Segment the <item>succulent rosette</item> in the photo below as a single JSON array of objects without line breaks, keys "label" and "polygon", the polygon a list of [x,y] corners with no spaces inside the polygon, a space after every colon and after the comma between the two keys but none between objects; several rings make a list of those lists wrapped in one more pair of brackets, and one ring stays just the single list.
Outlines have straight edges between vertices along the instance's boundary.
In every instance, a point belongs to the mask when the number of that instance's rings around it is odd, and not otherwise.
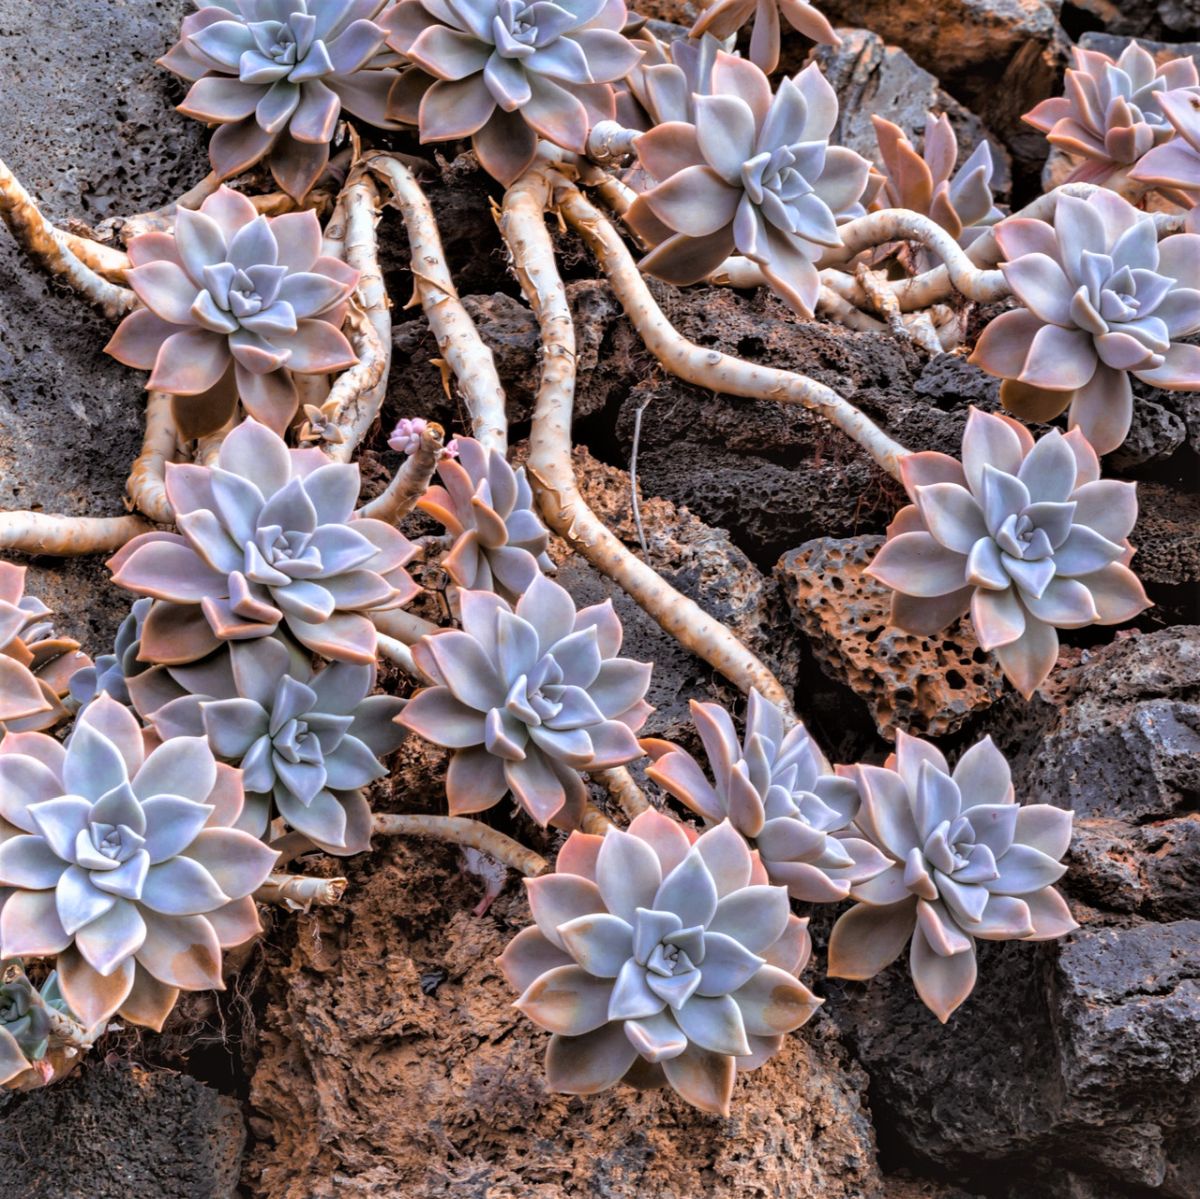
[{"label": "succulent rosette", "polygon": [[712,71],[717,55],[724,48],[722,42],[707,34],[699,38],[679,38],[663,43],[646,27],[635,35],[634,43],[642,52],[642,57],[617,87],[617,120],[625,127],[647,130],[667,121],[694,122],[694,97],[712,92]]},{"label": "succulent rosette", "polygon": [[178,110],[217,127],[208,147],[213,168],[221,180],[240,174],[265,157],[280,188],[299,201],[312,188],[328,164],[329,148],[342,108],[379,128],[396,127],[386,114],[388,95],[397,77],[396,58],[385,46],[386,30],[374,21],[388,0],[195,0],[198,11],[184,19],[179,42],[158,62],[193,85]]},{"label": "succulent rosette", "polygon": [[807,1022],[821,1002],[797,979],[811,952],[806,922],[791,914],[786,890],[768,884],[762,865],[727,821],[699,836],[652,809],[634,818],[626,833],[615,829],[600,837],[574,832],[560,851],[554,873],[526,881],[534,924],[508,945],[499,963],[519,996],[515,1006],[552,1035],[546,1054],[547,1079],[552,1090],[591,1095],[625,1080],[641,1087],[668,1083],[692,1106],[727,1116],[737,1069],[754,1069],[780,1049],[784,1035]]},{"label": "succulent rosette", "polygon": [[499,451],[485,448],[472,437],[455,438],[456,461],[442,456],[436,468],[442,486],[429,487],[416,506],[442,523],[456,541],[441,563],[457,587],[473,590],[491,590],[514,603],[540,572],[554,570],[548,554],[549,534],[534,509],[532,492],[523,466],[514,470]]},{"label": "succulent rosette", "polygon": [[[1136,181],[1163,189],[1172,189],[1183,194],[1174,198],[1194,207],[1200,193],[1200,89],[1187,89],[1164,94],[1158,102],[1175,135],[1147,153],[1130,172],[1130,177]],[[1179,61],[1191,63],[1190,57]]]},{"label": "succulent rosette", "polygon": [[353,517],[361,482],[357,465],[334,463],[319,449],[289,449],[276,433],[250,419],[237,426],[222,443],[215,467],[168,463],[165,484],[180,533],[150,532],[133,539],[109,561],[115,582],[133,592],[158,599],[142,623],[141,658],[168,666],[194,661],[216,650],[222,641],[268,637],[283,625],[303,646],[325,657],[368,664],[375,661],[376,631],[368,613],[408,603],[419,590],[403,568],[416,548],[392,526],[379,520]]},{"label": "succulent rosette", "polygon": [[1195,63],[1186,54],[1159,66],[1152,54],[1132,40],[1116,60],[1100,52],[1073,47],[1073,67],[1065,73],[1065,95],[1042,101],[1021,119],[1045,133],[1051,144],[1085,160],[1066,181],[1102,182],[1120,168],[1138,163],[1145,155],[1171,137],[1172,129],[1162,100],[1167,93],[1198,86],[1200,80]]},{"label": "succulent rosette", "polygon": [[734,36],[752,17],[754,22],[749,47],[749,59],[767,74],[773,72],[778,66],[780,54],[781,16],[795,30],[817,43],[834,46],[841,46],[841,40],[825,16],[806,0],[714,0],[698,17],[690,32],[693,38],[707,33],[721,40]]},{"label": "succulent rosette", "polygon": [[474,813],[491,807],[511,791],[518,802],[538,823],[577,828],[587,797],[580,773],[619,766],[643,755],[635,736],[652,708],[644,701],[652,666],[617,656],[622,641],[622,627],[610,601],[577,611],[569,593],[540,573],[513,607],[492,592],[460,591],[462,629],[426,635],[412,647],[414,661],[431,686],[416,693],[396,720],[430,741],[455,750],[445,781],[451,813]]},{"label": "succulent rosette", "polygon": [[325,851],[342,856],[368,849],[372,815],[362,788],[387,774],[380,758],[396,749],[405,734],[393,721],[405,702],[389,695],[371,695],[376,675],[375,664],[336,662],[314,672],[310,655],[279,636],[236,642],[199,663],[185,666],[157,666],[130,682],[135,707],[164,742],[180,736],[205,736],[216,757],[242,770],[246,801],[238,826],[261,838],[276,815]]},{"label": "succulent rosette", "polygon": [[885,870],[889,861],[851,827],[860,802],[854,781],[828,773],[802,723],[786,728],[782,712],[752,688],[748,702],[744,740],[740,742],[729,714],[717,704],[691,702],[692,717],[705,749],[712,781],[689,752],[667,743],[644,740],[641,744],[656,761],[645,773],[711,826],[726,820],[757,849],[771,882],[786,887],[793,898],[806,902],[837,902],[846,898],[852,886]]},{"label": "succulent rosette", "polygon": [[645,272],[679,286],[702,281],[735,251],[758,263],[769,284],[799,314],[811,317],[821,285],[815,262],[825,250],[841,244],[837,220],[863,213],[860,201],[868,184],[869,163],[853,151],[827,144],[839,112],[836,95],[815,64],[781,83],[773,99],[768,79],[753,63],[720,52],[712,68],[712,95],[694,97],[695,124],[670,120],[637,139],[639,163],[655,185],[638,197],[626,214],[629,225],[652,249],[639,264]]},{"label": "succulent rosette", "polygon": [[248,198],[222,186],[194,212],[182,209],[176,214],[174,234],[153,231],[131,239],[128,283],[143,305],[124,318],[105,350],[130,368],[152,371],[146,388],[170,393],[181,436],[192,439],[218,430],[234,416],[238,399],[252,416],[279,432],[285,432],[299,405],[293,374],[326,374],[353,365],[358,357],[340,330],[359,273],[338,259],[322,254],[322,233],[316,213],[307,211],[262,217]]},{"label": "succulent rosette", "polygon": [[0,945],[0,957],[56,956],[62,995],[86,1026],[118,1014],[134,1023],[160,1028],[181,990],[221,989],[221,950],[249,939],[260,929],[253,894],[269,874],[277,855],[253,836],[233,828],[242,810],[243,794],[239,772],[217,762],[203,738],[178,738],[147,753],[142,729],[131,710],[102,694],[81,713],[65,746],[41,733],[8,733],[0,744],[0,817],[17,832],[0,843]]},{"label": "succulent rosette", "polygon": [[[81,1061],[80,1044],[68,1046],[55,1044],[54,1022],[58,1016],[74,1021],[74,1016],[61,993],[57,972],[52,970],[39,988],[28,977],[19,961],[0,963],[0,1088],[15,1091],[32,1090],[63,1078]],[[90,1030],[83,1030],[83,1036],[90,1040],[103,1029],[98,1026]]]},{"label": "succulent rosette", "polygon": [[128,684],[130,679],[149,669],[151,664],[139,659],[142,625],[153,603],[148,596],[135,601],[116,634],[112,653],[100,655],[91,666],[80,669],[71,675],[69,685],[71,697],[79,707],[83,707],[101,693],[107,693],[120,702],[127,704],[131,702]]},{"label": "succulent rosette", "polygon": [[910,941],[910,969],[918,995],[944,1024],[969,995],[976,981],[975,940],[1050,940],[1077,927],[1063,898],[1052,886],[1066,871],[1060,860],[1071,841],[1072,813],[1047,804],[1016,804],[1008,763],[988,737],[970,748],[951,771],[936,746],[899,732],[895,752],[883,767],[860,765],[853,772],[863,798],[856,824],[892,862],[886,870],[851,891],[858,903],[839,918],[829,941],[829,975],[868,980],[896,959]]},{"label": "succulent rosette", "polygon": [[1001,314],[985,327],[970,360],[1003,380],[1001,398],[1007,408],[1025,419],[1047,421],[1069,409],[1069,419],[1102,455],[1123,443],[1132,419],[1133,396],[1130,375],[1154,386],[1174,390],[1200,390],[1200,347],[1181,341],[1200,329],[1200,241],[1200,234],[1180,233],[1158,241],[1154,219],[1111,192],[1101,191],[1085,200],[1069,196],[1058,197],[1053,225],[1030,218],[1008,218],[994,232],[1006,259],[1001,268],[1014,296],[1025,307]]},{"label": "succulent rosette", "polygon": [[1065,435],[1054,429],[1037,441],[1016,420],[971,409],[963,441],[962,462],[936,452],[913,453],[902,462],[902,477],[913,504],[899,512],[867,573],[894,590],[892,622],[918,635],[933,635],[969,611],[981,647],[994,652],[1007,678],[1027,699],[1048,675],[1058,659],[1058,630],[1125,622],[1150,605],[1141,584],[1126,564],[1134,552],[1127,539],[1138,516],[1135,484],[1101,479],[1096,455],[1077,429]]},{"label": "succulent rosette", "polygon": [[621,33],[628,16],[623,0],[401,0],[380,19],[389,31],[389,44],[418,68],[405,74],[392,94],[392,115],[418,126],[423,143],[469,138],[484,169],[507,187],[531,165],[539,136],[569,151],[584,153],[590,127],[616,114],[612,82],[621,79],[637,62],[641,52]]}]

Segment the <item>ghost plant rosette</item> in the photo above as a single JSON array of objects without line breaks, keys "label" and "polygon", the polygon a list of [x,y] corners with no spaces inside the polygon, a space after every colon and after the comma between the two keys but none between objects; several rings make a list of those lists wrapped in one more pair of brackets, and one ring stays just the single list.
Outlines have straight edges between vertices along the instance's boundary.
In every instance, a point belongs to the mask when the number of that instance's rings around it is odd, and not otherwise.
[{"label": "ghost plant rosette", "polygon": [[419,127],[422,142],[440,142],[470,137],[483,169],[509,186],[532,164],[538,136],[575,153],[584,153],[590,127],[616,115],[612,82],[621,79],[637,62],[641,52],[620,33],[628,16],[621,0],[403,0],[380,18],[389,31],[389,45],[412,62],[416,69],[405,73],[392,95],[392,115]]},{"label": "ghost plant rosette", "polygon": [[117,585],[158,600],[143,622],[141,657],[160,664],[189,663],[214,651],[222,641],[268,637],[283,625],[305,647],[326,657],[369,664],[375,661],[376,631],[368,613],[409,603],[418,590],[404,568],[416,549],[397,529],[379,520],[353,518],[360,486],[359,466],[331,462],[320,449],[289,449],[279,436],[253,420],[245,420],[223,441],[215,467],[167,464],[166,487],[180,533],[150,532],[132,540],[108,562]]},{"label": "ghost plant rosette", "polygon": [[886,869],[887,859],[852,828],[859,805],[858,791],[852,780],[827,773],[803,724],[787,728],[780,710],[752,689],[749,699],[744,740],[740,742],[729,714],[717,704],[691,702],[692,716],[707,755],[712,782],[689,752],[664,742],[645,740],[641,743],[655,760],[646,774],[712,826],[727,819],[758,851],[771,882],[788,888],[790,896],[804,902],[837,902],[847,897],[852,886]]},{"label": "ghost plant rosette", "polygon": [[944,1024],[970,993],[976,981],[975,939],[1043,941],[1060,937],[1077,927],[1062,896],[1052,886],[1067,869],[1059,861],[1070,845],[1072,813],[1047,804],[1016,805],[1008,763],[987,737],[965,753],[952,772],[936,747],[900,732],[896,750],[883,767],[858,765],[853,772],[863,797],[857,826],[892,862],[884,872],[854,888],[851,895],[860,902],[839,917],[829,944],[829,974],[836,977],[868,980],[897,958],[911,938],[910,969],[919,997]]},{"label": "ghost plant rosette", "polygon": [[869,163],[855,152],[827,144],[838,115],[837,97],[815,63],[781,84],[773,99],[768,78],[752,63],[720,52],[712,69],[713,95],[695,97],[695,124],[676,121],[661,124],[639,138],[635,147],[642,167],[655,184],[631,205],[626,221],[653,248],[639,264],[649,274],[682,286],[706,279],[730,254],[739,253],[758,263],[769,284],[801,316],[811,317],[821,285],[816,263],[825,249],[839,246],[838,218],[863,214],[860,202],[868,183]]},{"label": "ghost plant rosette", "polygon": [[221,950],[249,939],[260,929],[252,893],[264,882],[278,855],[254,837],[233,828],[241,813],[244,795],[238,771],[217,763],[203,738],[178,738],[147,752],[142,729],[130,710],[102,694],[81,713],[65,746],[42,733],[9,733],[0,744],[0,818],[17,831],[0,845],[0,957],[56,956],[62,995],[86,1026],[115,1015],[158,1029],[182,990],[222,989]]},{"label": "ghost plant rosette", "polygon": [[1012,217],[996,226],[995,234],[1006,259],[1001,269],[1014,295],[1025,307],[1001,314],[985,327],[970,360],[1003,380],[1000,397],[1009,410],[1028,420],[1049,421],[1067,409],[1071,426],[1078,428],[1100,454],[1110,453],[1124,442],[1132,417],[1133,397],[1130,374],[1151,385],[1174,390],[1200,390],[1200,347],[1181,341],[1200,330],[1200,291],[1191,285],[1200,280],[1200,234],[1180,233],[1158,241],[1153,215],[1139,211],[1113,192],[1101,191],[1084,200],[1062,195],[1057,200],[1053,225],[1030,218]]},{"label": "ghost plant rosette", "polygon": [[821,1002],[796,978],[810,956],[807,922],[791,915],[786,890],[768,885],[762,866],[730,824],[725,822],[699,836],[652,809],[636,817],[626,833],[614,829],[602,837],[573,833],[558,855],[555,873],[526,881],[534,924],[517,935],[499,961],[519,997],[514,1006],[552,1035],[546,1054],[547,1079],[552,1090],[591,1095],[626,1079],[644,1087],[665,1081],[688,1102],[705,1111],[727,1116],[737,1069],[752,1070],[780,1049],[784,1035],[807,1022]]},{"label": "ghost plant rosette", "polygon": [[386,111],[389,92],[397,77],[395,58],[385,47],[386,30],[374,21],[388,0],[198,0],[199,11],[184,19],[179,41],[159,62],[192,85],[179,111],[217,126],[208,148],[213,168],[221,180],[240,174],[265,157],[279,186],[298,201],[313,187],[328,163],[330,145],[342,108],[375,126],[395,128]]},{"label": "ghost plant rosette", "polygon": [[455,750],[445,779],[451,813],[473,813],[492,807],[510,790],[518,802],[538,823],[577,828],[587,796],[579,772],[617,767],[643,755],[635,736],[651,710],[644,699],[652,667],[618,656],[623,628],[609,601],[578,611],[569,593],[540,573],[513,607],[494,593],[461,591],[462,629],[429,634],[412,647],[414,662],[431,685],[412,697],[397,721],[432,742]]},{"label": "ghost plant rosette", "polygon": [[692,38],[707,34],[722,40],[732,37],[753,17],[753,26],[749,49],[749,59],[768,75],[778,67],[780,51],[780,21],[781,15],[792,28],[817,43],[840,47],[841,40],[825,16],[806,0],[715,0],[698,17],[690,32]]},{"label": "ghost plant rosette", "polygon": [[249,414],[282,434],[295,414],[299,400],[292,374],[326,374],[353,365],[358,357],[340,330],[359,273],[336,258],[322,254],[322,234],[317,216],[311,211],[261,217],[249,199],[224,186],[204,201],[198,211],[178,210],[174,233],[145,233],[130,241],[128,283],[143,305],[124,318],[105,350],[127,366],[152,371],[146,387],[171,394],[180,435],[192,439],[218,430],[234,416],[239,398]]},{"label": "ghost plant rosette", "polygon": [[892,623],[923,636],[938,632],[968,611],[981,646],[995,653],[1007,678],[1028,699],[1055,666],[1058,650],[1057,630],[1124,622],[1150,605],[1141,584],[1126,564],[1134,551],[1127,540],[1138,515],[1135,484],[1100,478],[1098,458],[1077,429],[1065,435],[1054,429],[1037,442],[1019,422],[972,408],[963,441],[962,462],[936,452],[913,453],[902,462],[903,479],[913,504],[901,510],[888,530],[888,537],[867,572],[894,590]]},{"label": "ghost plant rosette", "polygon": [[[1161,108],[1175,135],[1145,155],[1130,172],[1131,178],[1141,183],[1164,189],[1173,189],[1184,194],[1179,198],[1184,203],[1194,205],[1200,192],[1200,90],[1189,88],[1161,96]],[[1192,63],[1191,58],[1183,58],[1182,62]]]}]

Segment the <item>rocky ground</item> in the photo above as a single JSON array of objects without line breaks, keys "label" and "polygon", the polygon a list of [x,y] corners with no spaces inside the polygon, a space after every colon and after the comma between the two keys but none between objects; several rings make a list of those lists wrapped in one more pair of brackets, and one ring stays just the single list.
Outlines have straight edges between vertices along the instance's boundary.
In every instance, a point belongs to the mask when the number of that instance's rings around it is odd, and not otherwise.
[{"label": "rocky ground", "polygon": [[[1058,672],[1029,705],[1012,695],[964,626],[930,642],[887,629],[885,600],[860,571],[897,505],[897,488],[851,443],[803,411],[715,396],[662,375],[575,243],[561,245],[582,345],[578,465],[588,497],[612,529],[634,542],[627,475],[635,413],[641,408],[640,479],[650,562],[678,587],[737,630],[793,687],[806,722],[835,759],[881,758],[896,727],[936,736],[948,750],[990,732],[1013,759],[1020,797],[1075,808],[1078,826],[1063,887],[1082,928],[1059,944],[982,946],[978,990],[944,1029],[916,999],[900,965],[866,985],[822,979],[827,917],[817,920],[812,980],[827,1004],[768,1066],[740,1081],[731,1120],[701,1116],[670,1094],[617,1091],[588,1101],[547,1094],[541,1079],[542,1034],[514,1013],[493,959],[529,912],[514,880],[478,915],[485,887],[450,848],[394,842],[344,864],[316,857],[309,869],[350,877],[342,906],[296,919],[277,914],[262,943],[239,958],[224,995],[190,997],[160,1036],[114,1033],[68,1083],[0,1105],[0,1178],[10,1199],[322,1199],[329,1195],[475,1199],[744,1199],[1197,1199],[1200,1160],[1200,399],[1146,392],[1129,442],[1107,467],[1142,484],[1137,567],[1156,603],[1132,628],[1067,634]],[[178,87],[155,67],[189,0],[59,0],[51,21],[33,0],[0,0],[0,153],[58,220],[94,223],[166,201],[205,174],[202,131],[171,111]],[[1015,118],[1056,87],[1071,36],[1200,37],[1196,0],[936,0],[826,0],[825,11],[855,31],[821,60],[844,98],[843,139],[868,152],[871,110],[916,130],[929,103],[947,110],[964,142],[993,138],[1018,201],[1036,192],[1046,145]],[[114,515],[138,444],[142,395],[137,378],[102,354],[104,322],[32,271],[0,236],[0,506]],[[838,388],[910,447],[956,450],[969,402],[994,410],[996,385],[956,355],[931,359],[886,337],[797,322],[769,295],[657,288],[669,316],[689,338],[743,357],[801,370]],[[514,441],[525,435],[537,367],[537,333],[505,264],[480,177],[460,162],[430,183],[452,267],[508,386]],[[435,416],[461,429],[462,413],[445,399],[424,320],[405,309],[407,244],[394,214],[381,226],[396,328],[385,426],[404,415]],[[621,595],[629,655],[657,662],[650,734],[687,741],[687,701],[730,693]],[[30,583],[91,650],[103,650],[126,606],[98,561],[35,563]],[[372,799],[381,810],[439,810],[439,754],[409,743]],[[584,603],[613,593],[612,586],[556,545],[560,579]],[[362,459],[369,486],[377,486],[396,460],[377,435]],[[660,0],[651,15],[680,16],[688,5]],[[784,49],[797,66],[806,46],[795,38]]]}]

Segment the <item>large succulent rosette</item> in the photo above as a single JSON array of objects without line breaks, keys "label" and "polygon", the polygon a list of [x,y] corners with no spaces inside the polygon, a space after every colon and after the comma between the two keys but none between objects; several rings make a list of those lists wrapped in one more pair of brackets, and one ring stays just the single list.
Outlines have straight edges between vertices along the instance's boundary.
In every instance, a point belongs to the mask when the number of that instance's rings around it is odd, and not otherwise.
[{"label": "large succulent rosette", "polygon": [[238,399],[250,414],[279,433],[285,432],[299,405],[293,374],[326,374],[353,365],[358,357],[340,330],[359,273],[336,258],[322,254],[322,231],[313,211],[261,217],[249,199],[223,186],[194,211],[179,210],[173,234],[152,231],[131,240],[128,282],[144,306],[126,316],[105,350],[126,365],[151,372],[146,388],[170,393],[179,434],[190,439],[220,430],[235,415]]},{"label": "large succulent rosette", "polygon": [[335,659],[369,664],[375,661],[376,631],[368,613],[408,603],[419,590],[403,568],[416,548],[392,526],[379,520],[353,518],[361,481],[357,465],[334,463],[318,449],[289,449],[277,434],[250,419],[233,430],[222,444],[215,466],[167,464],[166,487],[180,533],[152,532],[133,539],[109,561],[115,582],[131,591],[158,599],[144,620],[141,636],[141,657],[167,666],[194,661],[216,650],[222,641],[266,637],[283,626],[310,651]]},{"label": "large succulent rosette", "polygon": [[883,767],[860,765],[853,772],[863,797],[857,826],[892,862],[884,872],[852,889],[859,902],[840,917],[829,941],[829,975],[866,980],[887,967],[911,941],[909,960],[913,981],[920,998],[944,1024],[971,992],[976,980],[975,940],[1047,940],[1059,937],[1077,927],[1064,900],[1052,886],[1067,869],[1059,862],[1071,841],[1072,813],[1047,804],[1016,805],[1008,763],[987,737],[969,749],[951,772],[942,754],[930,744],[900,732],[896,750]]},{"label": "large succulent rosette", "polygon": [[1121,623],[1150,605],[1142,586],[1127,564],[1134,551],[1127,540],[1137,517],[1136,487],[1131,483],[1101,479],[1098,458],[1077,429],[1065,436],[1055,429],[1036,442],[1016,420],[971,409],[963,441],[962,462],[936,452],[913,453],[902,462],[902,477],[913,504],[899,512],[867,572],[894,590],[892,621],[899,627],[928,637],[969,611],[980,646],[995,653],[1006,676],[1027,699],[1053,669],[1058,657],[1058,630]]},{"label": "large succulent rosette", "polygon": [[343,108],[376,127],[395,128],[386,111],[389,93],[396,79],[396,56],[385,47],[386,30],[374,21],[388,0],[195,0],[199,11],[184,18],[179,41],[159,62],[192,85],[179,111],[217,126],[208,148],[213,168],[222,181],[244,171],[265,157],[279,187],[299,201],[312,188],[329,162],[329,144]]},{"label": "large succulent rosette", "polygon": [[0,953],[0,957],[56,957],[62,994],[84,1024],[93,1025],[116,1013],[134,1023],[160,1028],[181,990],[221,989],[221,950],[249,939],[260,929],[253,894],[269,874],[277,854],[249,834],[234,828],[243,806],[240,772],[217,762],[203,738],[178,738],[147,752],[143,731],[131,710],[102,694],[79,715],[66,746],[41,733],[8,733],[0,744],[0,889]]},{"label": "large succulent rosette", "polygon": [[516,1006],[534,1022],[553,1033],[546,1054],[547,1081],[553,1090],[591,1095],[624,1080],[643,1086],[667,1083],[696,1108],[727,1116],[736,1072],[755,1068],[780,1049],[784,1035],[805,1023],[821,1003],[797,978],[811,953],[806,921],[791,915],[786,890],[768,885],[763,866],[728,822],[699,836],[652,809],[636,817],[626,832],[612,830],[603,837],[573,833],[558,855],[555,873],[526,881],[534,923],[508,945],[499,963],[519,996]]},{"label": "large succulent rosette", "polygon": [[1028,420],[1047,421],[1068,410],[1070,425],[1079,429],[1101,455],[1120,447],[1131,425],[1133,402],[1130,374],[1151,385],[1174,390],[1200,390],[1200,347],[1182,341],[1200,329],[1200,234],[1180,233],[1158,241],[1154,218],[1111,192],[1100,191],[1085,200],[1069,196],[1058,197],[1053,225],[1034,219],[1013,217],[999,224],[994,232],[1006,259],[1001,269],[1022,308],[999,315],[985,327],[970,360],[1003,380],[1001,397],[1007,409]]},{"label": "large succulent rosette", "polygon": [[389,31],[389,44],[415,64],[401,79],[392,94],[392,116],[418,125],[423,143],[469,138],[484,169],[508,186],[532,163],[539,136],[572,152],[584,153],[590,127],[616,114],[612,82],[623,78],[641,54],[621,33],[628,15],[623,0],[402,0],[380,19]]}]

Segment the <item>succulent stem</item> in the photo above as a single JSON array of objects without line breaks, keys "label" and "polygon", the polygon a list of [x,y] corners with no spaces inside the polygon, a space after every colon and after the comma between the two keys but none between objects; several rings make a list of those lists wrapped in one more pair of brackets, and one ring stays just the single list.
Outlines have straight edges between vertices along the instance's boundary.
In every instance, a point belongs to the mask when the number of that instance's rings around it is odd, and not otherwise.
[{"label": "succulent stem", "polygon": [[137,515],[114,517],[73,517],[25,511],[0,512],[0,550],[27,554],[67,557],[114,552],[138,535],[153,531],[153,526]]},{"label": "succulent stem", "polygon": [[399,814],[377,813],[374,817],[374,830],[377,835],[390,836],[420,836],[462,845],[477,849],[529,877],[540,875],[548,869],[549,863],[542,857],[490,826],[469,818],[420,814]]},{"label": "succulent stem", "polygon": [[152,390],[147,393],[146,424],[142,450],[132,467],[127,485],[129,497],[136,509],[157,523],[170,524],[174,522],[174,512],[165,491],[165,464],[174,457],[177,432],[171,408],[172,397],[165,393]]},{"label": "succulent stem", "polygon": [[445,434],[441,425],[430,421],[421,432],[419,445],[396,472],[384,492],[358,510],[358,516],[377,519],[394,524],[411,512],[428,487],[445,443]]},{"label": "succulent stem", "polygon": [[592,777],[604,785],[612,799],[617,802],[626,816],[631,820],[644,811],[649,809],[651,805],[627,768],[622,766],[600,771],[592,772]]},{"label": "succulent stem", "polygon": [[381,342],[378,330],[370,313],[353,307],[348,312],[346,325],[350,341],[359,357],[358,363],[340,375],[328,393],[326,403],[332,402],[337,416],[334,423],[342,430],[343,442],[327,444],[324,448],[337,461],[349,461],[351,452],[361,441],[377,416],[386,387],[390,350]]},{"label": "succulent stem", "polygon": [[276,904],[294,911],[308,911],[314,906],[333,906],[339,903],[348,885],[348,880],[344,878],[324,878],[273,872],[254,894],[255,900],[262,903]]},{"label": "succulent stem", "polygon": [[428,200],[412,172],[396,158],[385,154],[369,155],[365,162],[386,184],[392,194],[392,201],[400,211],[408,234],[414,291],[433,333],[442,357],[453,372],[470,414],[474,437],[486,448],[507,453],[507,420],[504,391],[490,350],[484,343],[462,303],[447,265],[438,227]]},{"label": "succulent stem", "polygon": [[399,667],[414,678],[421,678],[420,674],[408,645],[386,634],[377,631],[377,653]]}]

